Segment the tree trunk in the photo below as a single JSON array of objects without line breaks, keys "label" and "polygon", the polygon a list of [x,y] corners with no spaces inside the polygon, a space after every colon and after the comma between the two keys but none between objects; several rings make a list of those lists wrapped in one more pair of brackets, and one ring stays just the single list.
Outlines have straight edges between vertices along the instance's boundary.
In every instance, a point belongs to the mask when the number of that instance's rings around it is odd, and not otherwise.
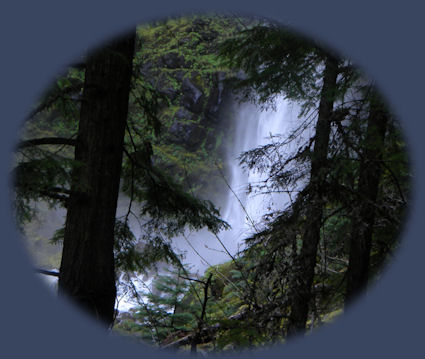
[{"label": "tree trunk", "polygon": [[388,119],[387,113],[382,102],[378,99],[376,94],[373,94],[371,101],[362,161],[360,165],[359,174],[358,194],[361,201],[358,207],[354,209],[353,214],[350,244],[349,262],[347,273],[346,304],[349,302],[366,287],[369,275],[369,264],[372,238],[375,219],[375,207],[378,194],[379,185],[381,174],[381,162],[384,149],[384,142]]},{"label": "tree trunk", "polygon": [[338,72],[338,64],[337,60],[329,56],[326,61],[323,79],[323,83],[319,107],[318,120],[316,126],[315,142],[311,162],[309,190],[311,194],[310,201],[306,213],[305,226],[302,239],[303,241],[300,255],[297,258],[294,270],[294,281],[291,289],[292,293],[291,311],[288,323],[288,336],[305,330],[311,296],[311,287],[313,282],[318,244],[320,239],[320,231],[323,212],[323,207],[325,191],[324,187],[327,174],[327,159],[331,122],[331,116],[333,109],[334,100],[336,93],[336,80]]},{"label": "tree trunk", "polygon": [[134,35],[112,42],[88,58],[86,65],[85,79],[77,140],[75,151],[75,159],[79,164],[74,170],[66,221],[62,257],[59,280],[59,293],[68,295],[81,306],[108,325],[113,322],[116,293],[113,246],[115,218],[122,162],[123,143],[128,110],[128,104],[134,47]]}]

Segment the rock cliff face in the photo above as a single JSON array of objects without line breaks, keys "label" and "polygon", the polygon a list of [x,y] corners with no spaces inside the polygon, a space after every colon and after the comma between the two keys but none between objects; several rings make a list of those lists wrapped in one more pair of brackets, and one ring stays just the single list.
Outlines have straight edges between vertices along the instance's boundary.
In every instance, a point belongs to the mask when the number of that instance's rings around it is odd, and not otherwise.
[{"label": "rock cliff face", "polygon": [[[216,137],[226,116],[220,116],[220,112],[223,114],[228,93],[225,90],[224,84],[225,72],[217,72],[212,75],[211,87],[209,90],[209,96],[207,97],[202,86],[197,86],[196,81],[196,75],[192,77],[186,77],[181,81],[179,108],[175,111],[173,121],[168,130],[173,142],[183,145],[189,151],[196,151],[205,140],[205,149],[210,152],[215,150]],[[171,91],[168,89],[164,89],[164,94]]]},{"label": "rock cliff face", "polygon": [[229,139],[231,120],[226,110],[230,97],[230,92],[225,83],[227,70],[221,67],[217,54],[217,46],[223,38],[237,29],[235,24],[231,19],[216,17],[194,17],[169,20],[158,24],[140,27],[138,31],[141,49],[138,53],[141,68],[139,73],[157,90],[168,98],[170,104],[164,108],[160,115],[163,131],[160,141],[154,144],[154,154],[176,174],[193,184],[199,195],[205,195],[212,190],[211,185],[217,175],[216,164],[223,165],[223,157],[226,143]]}]

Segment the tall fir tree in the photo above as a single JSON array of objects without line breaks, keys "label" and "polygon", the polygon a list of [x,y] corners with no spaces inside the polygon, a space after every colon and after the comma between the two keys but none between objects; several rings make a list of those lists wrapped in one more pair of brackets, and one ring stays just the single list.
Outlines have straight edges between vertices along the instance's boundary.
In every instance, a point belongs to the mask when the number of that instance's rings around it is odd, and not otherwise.
[{"label": "tall fir tree", "polygon": [[114,230],[121,171],[124,136],[127,117],[134,45],[134,34],[114,41],[95,53],[91,54],[86,62],[85,78],[78,132],[75,149],[75,159],[79,164],[72,173],[71,192],[68,203],[59,280],[59,293],[67,295],[109,326],[113,323],[116,293],[114,261]]},{"label": "tall fir tree", "polygon": [[389,112],[377,93],[374,91],[370,98],[369,113],[366,134],[360,159],[359,178],[357,191],[359,196],[362,200],[354,210],[352,218],[352,227],[350,239],[349,264],[347,271],[347,280],[346,299],[348,303],[363,290],[366,288],[370,274],[370,259],[372,242],[376,213],[376,205],[381,178],[385,136],[389,119]]}]

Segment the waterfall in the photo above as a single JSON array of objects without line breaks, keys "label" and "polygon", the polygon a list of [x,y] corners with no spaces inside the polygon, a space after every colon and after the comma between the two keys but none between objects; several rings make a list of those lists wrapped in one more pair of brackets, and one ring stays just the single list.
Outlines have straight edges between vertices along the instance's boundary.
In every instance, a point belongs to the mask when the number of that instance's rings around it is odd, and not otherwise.
[{"label": "waterfall", "polygon": [[[243,247],[245,238],[254,233],[264,214],[273,210],[285,207],[289,200],[287,194],[264,194],[252,192],[246,192],[249,186],[254,187],[266,179],[267,175],[252,170],[248,171],[240,166],[238,158],[243,152],[268,144],[276,140],[275,136],[279,134],[284,136],[290,133],[298,123],[297,114],[299,108],[280,97],[276,99],[274,109],[263,110],[259,107],[251,103],[235,103],[232,110],[235,126],[233,142],[229,149],[226,157],[228,173],[225,180],[230,188],[223,186],[227,192],[227,197],[220,211],[223,220],[230,224],[230,230],[220,232],[216,237],[206,229],[196,232],[189,232],[172,240],[173,249],[178,253],[185,253],[184,263],[189,264],[191,271],[196,272],[200,275],[211,265],[219,264],[231,259],[224,249],[222,243],[233,257]],[[126,311],[135,306],[130,294],[118,293],[117,301],[119,311]],[[134,277],[136,288],[141,291],[152,284],[154,276],[145,276],[145,278]],[[125,213],[129,199],[122,195],[119,200],[119,209]],[[42,278],[49,281],[49,285],[53,287],[56,282],[56,278]],[[137,224],[131,227],[137,228]]]},{"label": "waterfall", "polygon": [[[227,157],[229,172],[227,182],[230,188],[226,188],[227,192],[227,199],[225,204],[221,209],[221,217],[232,226],[230,230],[219,232],[218,237],[231,255],[235,255],[244,246],[243,239],[254,233],[259,227],[253,224],[260,222],[263,215],[268,212],[285,206],[290,201],[286,194],[275,194],[247,193],[248,186],[254,187],[267,178],[267,174],[262,174],[252,170],[248,171],[240,166],[238,158],[241,153],[276,141],[276,135],[287,135],[296,126],[298,109],[282,97],[277,97],[274,108],[265,110],[251,103],[235,103],[232,112],[236,114],[235,119],[235,136]],[[186,252],[185,262],[192,265],[194,270],[201,274],[208,266],[222,263],[231,259],[217,238],[206,230],[189,233],[184,238],[180,237],[173,240],[174,249],[178,252]]]}]

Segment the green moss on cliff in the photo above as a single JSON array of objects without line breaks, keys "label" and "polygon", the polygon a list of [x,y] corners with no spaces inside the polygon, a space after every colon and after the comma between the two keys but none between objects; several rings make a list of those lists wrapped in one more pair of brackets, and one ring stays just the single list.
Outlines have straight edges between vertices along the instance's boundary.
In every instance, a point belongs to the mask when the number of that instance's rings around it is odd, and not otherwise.
[{"label": "green moss on cliff", "polygon": [[[223,146],[228,139],[229,118],[224,119],[218,115],[224,100],[223,80],[227,69],[223,68],[217,55],[217,48],[219,43],[237,31],[239,24],[232,18],[216,16],[194,16],[167,20],[139,26],[137,30],[139,45],[135,61],[140,70],[141,76],[148,81],[169,99],[169,104],[161,110],[159,118],[163,130],[161,138],[152,142],[156,162],[161,164],[179,178],[182,184],[204,197],[208,197],[208,193],[224,191],[217,166],[223,167]],[[227,122],[226,133],[222,129],[223,121]]]}]

